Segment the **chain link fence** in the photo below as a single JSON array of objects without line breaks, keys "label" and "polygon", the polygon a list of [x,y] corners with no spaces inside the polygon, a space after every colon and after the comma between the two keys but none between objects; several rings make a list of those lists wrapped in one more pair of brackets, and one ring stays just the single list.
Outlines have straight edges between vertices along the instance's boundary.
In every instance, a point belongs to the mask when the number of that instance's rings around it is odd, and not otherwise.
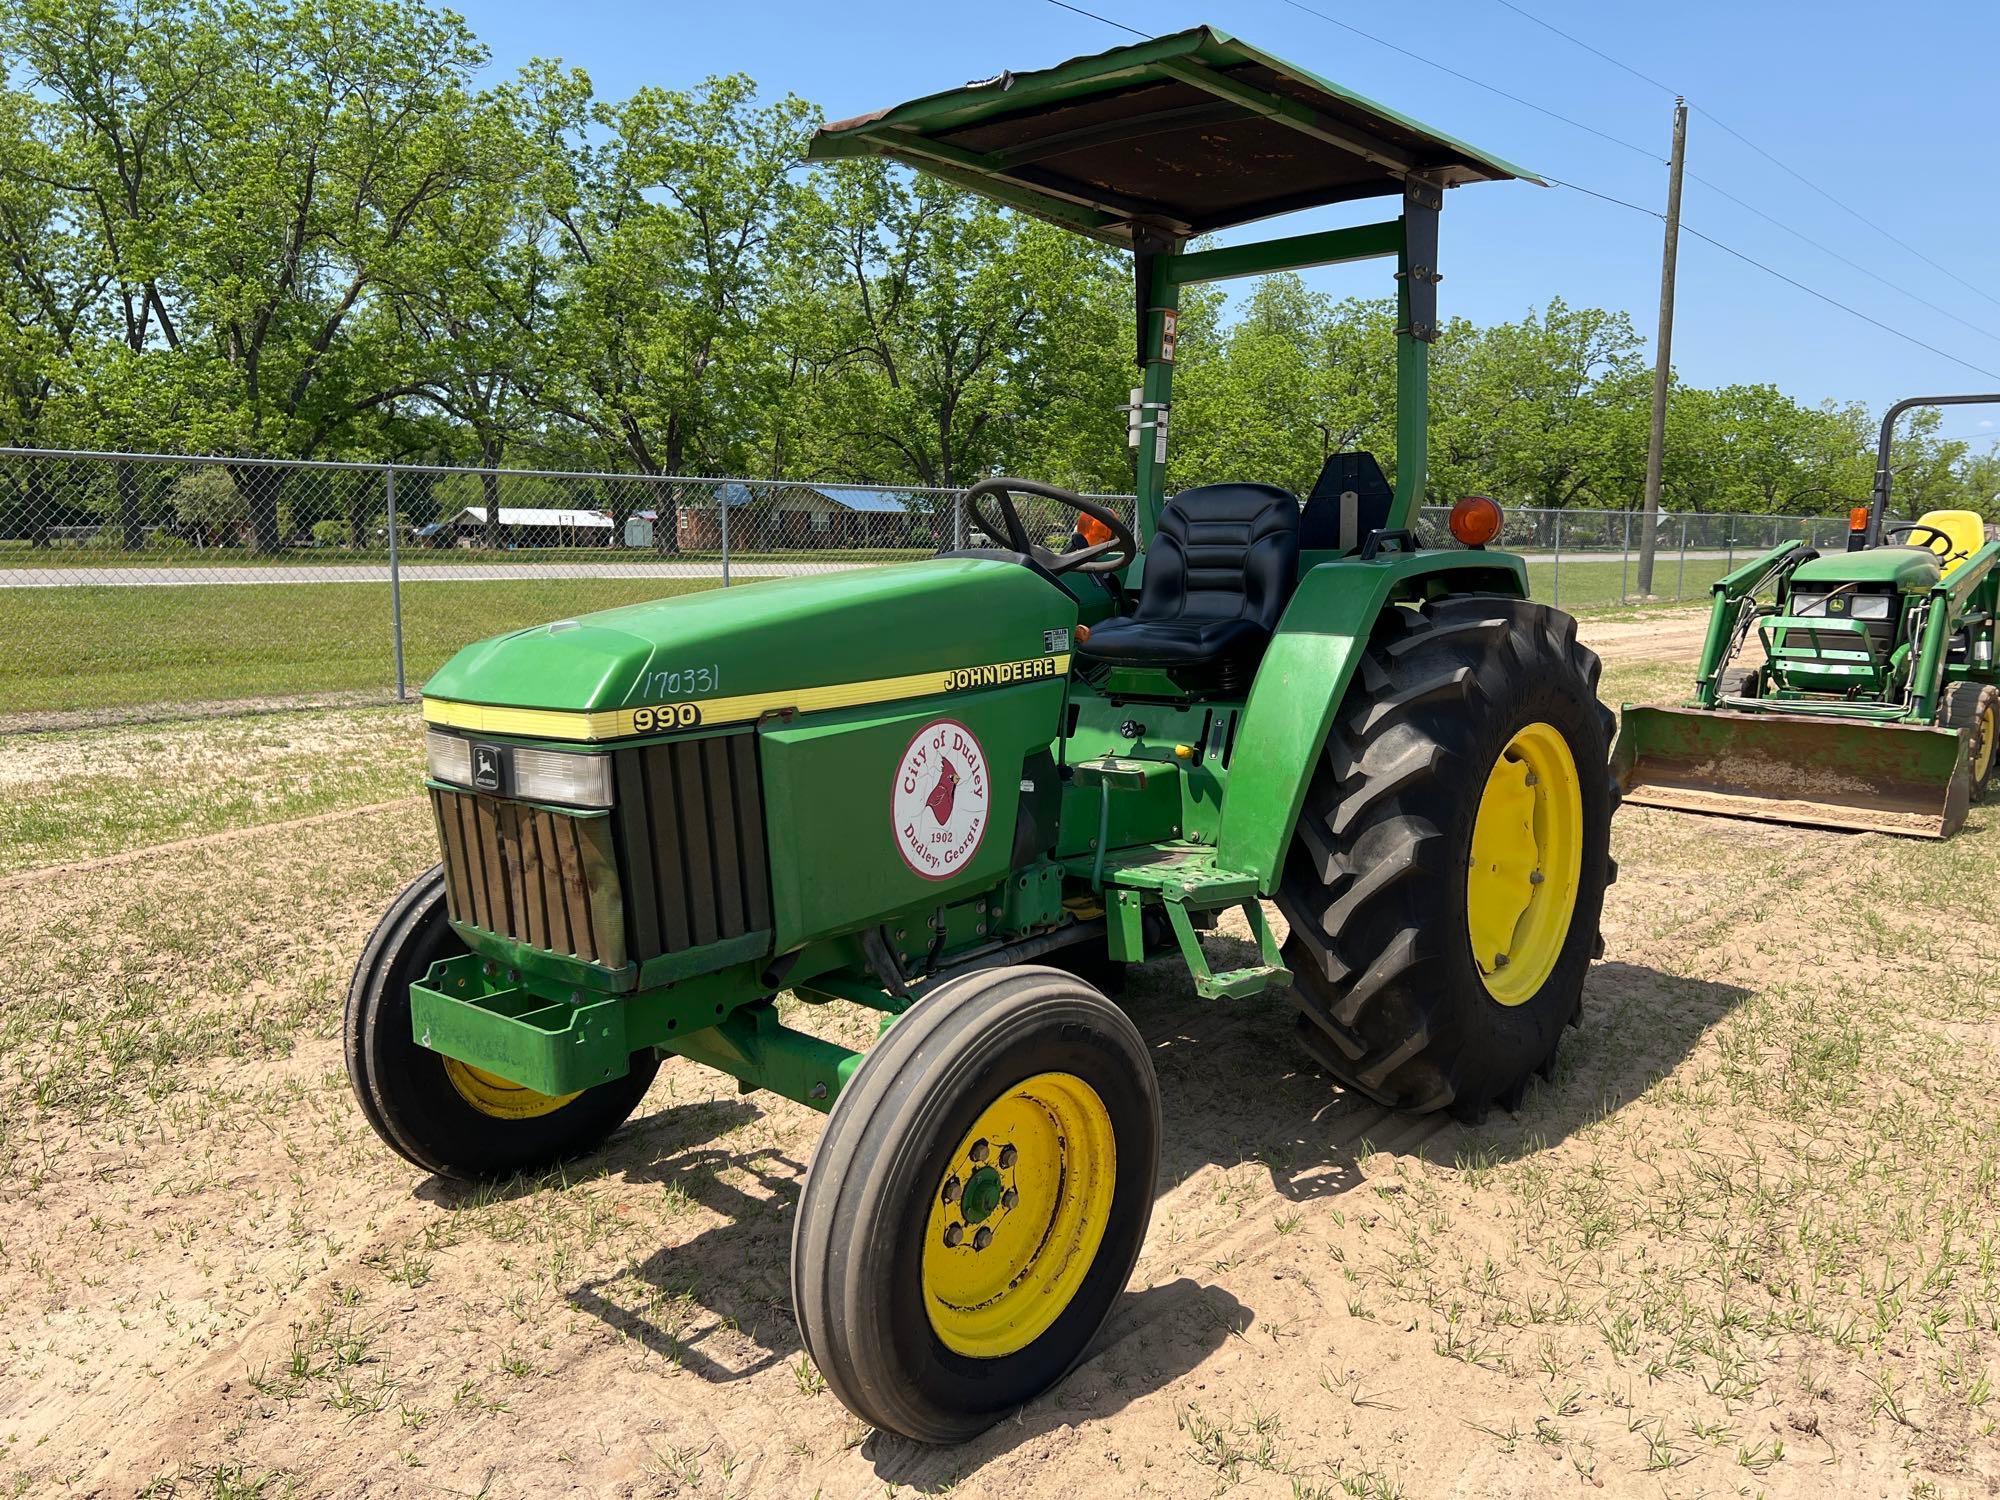
[{"label": "chain link fence", "polygon": [[[597,609],[752,581],[873,567],[980,543],[957,490],[778,481],[0,449],[0,725],[91,721],[198,704],[405,696],[454,651],[473,639]],[[1536,595],[1574,608],[1625,601],[1635,592],[1642,518],[1634,512],[1512,509],[1500,545],[1527,554]],[[1696,599],[1737,559],[1793,537],[1839,546],[1845,518],[1670,514],[1658,518],[1655,596]],[[1054,502],[1018,499],[1029,533],[1059,549],[1074,517]],[[1417,526],[1424,545],[1451,546],[1444,508],[1424,507]],[[1103,496],[1103,500],[1131,518],[1130,496]]]}]

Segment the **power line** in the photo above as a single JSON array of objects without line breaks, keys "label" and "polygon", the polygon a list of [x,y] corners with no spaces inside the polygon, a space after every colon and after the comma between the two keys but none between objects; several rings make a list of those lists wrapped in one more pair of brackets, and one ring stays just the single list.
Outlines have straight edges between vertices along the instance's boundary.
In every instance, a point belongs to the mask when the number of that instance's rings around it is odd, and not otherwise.
[{"label": "power line", "polygon": [[1975,333],[2000,343],[2000,335],[1970,321],[1959,314],[1929,300],[1846,256],[1730,192],[1698,173],[1689,172],[1697,182],[1748,212],[1784,231],[1835,260]]},{"label": "power line", "polygon": [[1665,93],[1678,97],[1679,91],[1525,9],[1509,0],[1495,0],[1498,4],[1609,63],[1636,78]]},{"label": "power line", "polygon": [[[1349,24],[1297,0],[1284,0],[1293,8],[1345,31],[1495,95],[1656,161],[1658,157],[1650,150],[1552,110]],[[1940,348],[1858,310],[1821,291],[1782,272],[1714,237],[1683,223],[1682,227],[1690,234],[1731,256],[1865,323],[1950,362],[1999,381],[2000,374]],[[1904,290],[1820,245],[1803,234],[1697,175],[1697,180],[1715,191],[1849,265],[1900,291]],[[1498,0],[1501,4],[1600,57],[1658,87],[1666,89],[1664,85],[1546,22],[1506,0]],[[1659,212],[1574,182],[1548,177],[1550,183],[1646,216],[1661,222],[1664,216]],[[1061,0],[1047,0],[1052,4],[1140,36],[1146,35],[1128,26]],[[1702,110],[1713,122],[1782,167],[1781,163],[1708,112]],[[1951,314],[1944,314],[1962,325],[1987,337],[1998,337]],[[1906,295],[1940,312],[1945,311],[1910,292]]]},{"label": "power line", "polygon": [[1357,27],[1296,0],[1284,0],[1293,8],[1343,30],[1492,94],[1659,163],[1663,160],[1655,151],[1548,108],[1533,101],[1450,67]]},{"label": "power line", "polygon": [[1067,3],[1067,0],[1048,0],[1049,3],[1059,8],[1100,22],[1145,40],[1154,40],[1153,35],[1074,4]]},{"label": "power line", "polygon": [[[1683,221],[1681,227],[1687,233],[1795,288],[1866,323],[1942,358],[1993,379],[2000,380],[2000,374],[1940,348],[1866,314],[1760,261]],[[1580,193],[1660,221],[1665,217],[1660,212],[1572,182],[1549,178],[1552,185]]]},{"label": "power line", "polygon": [[1732,256],[1828,304],[1922,349],[1995,380],[2000,380],[2000,373],[1950,353],[1857,310],[1818,290],[1690,226],[1683,225],[1687,232]]},{"label": "power line", "polygon": [[[1690,104],[1720,129],[1823,198],[1933,269],[1996,306],[2000,306],[2000,300],[1947,268],[1928,255],[1845,202],[1698,103]],[[1499,5],[1653,87],[1671,94],[1678,92],[1668,85],[1509,0],[1495,0]],[[1935,310],[1936,305],[1848,261],[1849,265]],[[1807,237],[1780,221],[1755,209],[1750,210],[1803,239]],[[1723,190],[1697,176],[1697,180],[1719,193]],[[1986,330],[1974,328],[1984,335]]]}]

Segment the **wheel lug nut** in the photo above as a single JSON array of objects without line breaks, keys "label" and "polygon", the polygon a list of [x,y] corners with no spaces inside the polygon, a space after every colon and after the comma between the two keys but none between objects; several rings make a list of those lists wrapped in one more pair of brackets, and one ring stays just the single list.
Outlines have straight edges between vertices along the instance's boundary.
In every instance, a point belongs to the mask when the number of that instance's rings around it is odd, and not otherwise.
[{"label": "wheel lug nut", "polygon": [[948,1204],[958,1201],[961,1191],[961,1185],[959,1180],[955,1175],[947,1179],[942,1192],[942,1201]]},{"label": "wheel lug nut", "polygon": [[975,1251],[983,1251],[992,1241],[992,1231],[990,1227],[982,1226],[976,1232],[973,1239],[973,1247]]},{"label": "wheel lug nut", "polygon": [[987,1158],[989,1151],[988,1142],[983,1138],[974,1142],[968,1152],[969,1158],[975,1163],[983,1163]]},{"label": "wheel lug nut", "polygon": [[943,1241],[947,1247],[955,1247],[960,1244],[963,1236],[963,1226],[955,1221],[947,1224],[943,1232]]},{"label": "wheel lug nut", "polygon": [[1529,771],[1526,775],[1524,783],[1527,787],[1532,787],[1539,784],[1539,778],[1533,771]]},{"label": "wheel lug nut", "polygon": [[998,1165],[1004,1170],[1013,1168],[1016,1162],[1018,1154],[1016,1148],[1011,1144],[1002,1147],[998,1159]]},{"label": "wheel lug nut", "polygon": [[1016,1190],[1010,1187],[1002,1195],[1000,1204],[1003,1209],[1012,1209],[1018,1203],[1018,1194]]},{"label": "wheel lug nut", "polygon": [[1531,885],[1539,885],[1545,882],[1545,877],[1542,871],[1538,870],[1533,870],[1529,876],[1529,881]]},{"label": "wheel lug nut", "polygon": [[1508,965],[1509,959],[1507,954],[1497,954],[1494,960],[1494,967],[1496,970],[1504,968]]}]

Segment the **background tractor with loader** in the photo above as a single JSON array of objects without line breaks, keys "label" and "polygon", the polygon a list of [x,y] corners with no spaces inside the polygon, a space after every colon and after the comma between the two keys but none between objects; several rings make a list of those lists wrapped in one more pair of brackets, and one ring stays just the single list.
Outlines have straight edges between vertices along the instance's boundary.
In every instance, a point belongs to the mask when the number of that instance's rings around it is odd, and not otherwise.
[{"label": "background tractor with loader", "polygon": [[1847,552],[1824,557],[1800,540],[1781,544],[1718,580],[1692,700],[1681,706],[1625,706],[1613,768],[1625,797],[1638,804],[1811,825],[1929,837],[1950,836],[1993,782],[2000,725],[2000,671],[1995,670],[1996,608],[2000,606],[2000,542],[1989,542],[1983,517],[1967,510],[1931,511],[1910,522],[1890,522],[1892,436],[1897,419],[1912,408],[2000,402],[2000,394],[1914,397],[1891,406],[1880,429],[1872,503],[1853,512]]},{"label": "background tractor with loader", "polygon": [[[1141,384],[1132,404],[1137,519],[1048,485],[991,478],[967,492],[980,545],[922,562],[687,595],[556,623],[469,646],[425,685],[430,795],[444,857],[396,901],[362,955],[348,1000],[346,1058],[364,1113],[385,1140],[422,1170],[475,1179],[535,1168],[592,1149],[638,1105],[662,1056],[681,1056],[830,1114],[795,1219],[791,1288],[804,1344],[837,1396],[868,1422],[925,1441],[964,1439],[1046,1388],[1082,1356],[1126,1285],[1149,1222],[1163,1122],[1147,1041],[1105,993],[1122,965],[1178,954],[1201,996],[1290,996],[1307,1050],[1338,1080],[1381,1104],[1479,1119],[1550,1068],[1597,946],[1613,802],[1596,662],[1566,615],[1529,601],[1522,560],[1483,548],[1499,531],[1499,507],[1475,497],[1453,513],[1463,550],[1423,550],[1409,524],[1425,485],[1428,349],[1437,329],[1438,217],[1447,188],[1528,174],[1220,32],[1199,28],[1033,72],[1010,73],[822,129],[811,157],[885,156],[1132,253]],[[1394,260],[1399,310],[1395,485],[1367,454],[1336,455],[1308,498],[1250,480],[1166,492],[1177,297],[1195,283],[1367,259]],[[1195,237],[1296,209],[1388,197],[1400,210],[1387,220],[1251,243],[1189,250]],[[879,1012],[880,1040],[862,1054],[789,1023],[777,994]],[[1257,949],[1223,968],[1204,944],[1226,911],[1240,909]],[[1268,898],[1290,925],[1282,947],[1262,914]]]}]

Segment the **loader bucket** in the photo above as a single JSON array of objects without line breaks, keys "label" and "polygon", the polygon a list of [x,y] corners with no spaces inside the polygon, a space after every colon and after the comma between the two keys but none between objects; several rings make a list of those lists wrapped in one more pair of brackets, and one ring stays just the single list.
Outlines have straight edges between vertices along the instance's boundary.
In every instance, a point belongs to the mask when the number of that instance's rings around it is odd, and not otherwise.
[{"label": "loader bucket", "polygon": [[1957,730],[1877,721],[1627,705],[1612,758],[1612,772],[1628,803],[1794,824],[1932,838],[1946,838],[1963,826],[1970,800],[1969,752]]}]

